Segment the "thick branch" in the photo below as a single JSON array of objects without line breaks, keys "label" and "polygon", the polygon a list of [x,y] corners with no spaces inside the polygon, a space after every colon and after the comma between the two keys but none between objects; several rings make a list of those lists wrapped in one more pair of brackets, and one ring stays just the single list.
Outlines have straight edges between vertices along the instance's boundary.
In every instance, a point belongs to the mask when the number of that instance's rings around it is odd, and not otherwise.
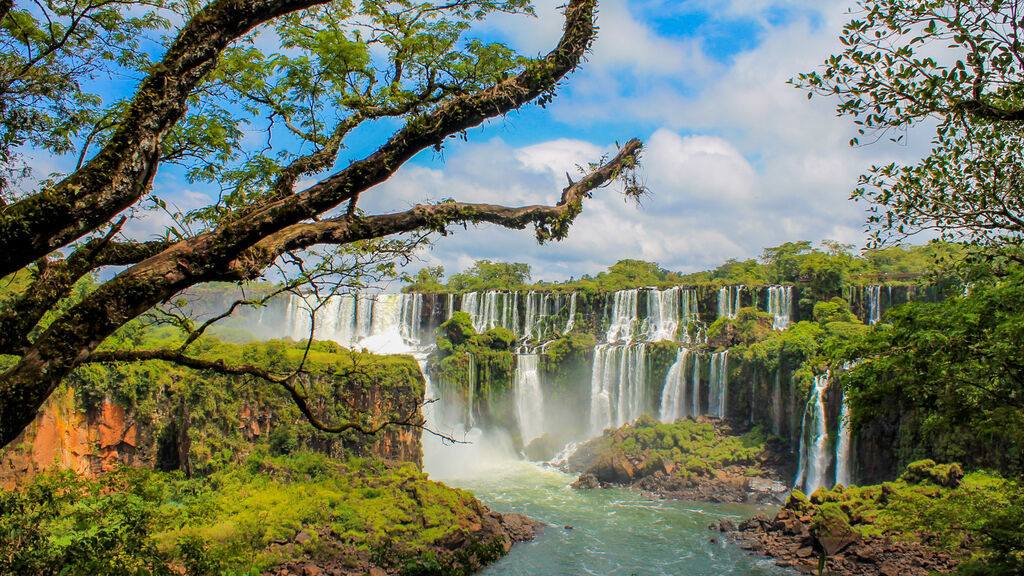
[{"label": "thick branch", "polygon": [[538,237],[542,239],[563,237],[572,221],[581,209],[583,200],[593,191],[636,163],[643,144],[634,138],[626,143],[615,157],[579,181],[572,184],[564,189],[560,201],[555,205],[539,205],[520,207],[510,207],[499,205],[451,202],[434,205],[418,205],[405,212],[363,217],[348,215],[329,220],[295,225],[265,239],[234,261],[229,267],[225,280],[238,280],[251,279],[283,253],[302,249],[318,244],[347,244],[352,242],[420,230],[441,230],[447,225],[459,222],[490,223],[513,229],[522,229],[532,223],[538,228]]},{"label": "thick branch", "polygon": [[13,272],[100,227],[147,192],[157,168],[161,143],[171,128],[185,113],[187,96],[216,65],[218,56],[230,43],[260,24],[283,14],[326,2],[326,0],[217,0],[207,6],[186,24],[161,61],[141,84],[123,122],[107,144],[91,161],[51,189],[25,198],[5,208],[0,214],[0,277]]},{"label": "thick branch", "polygon": [[1005,109],[996,107],[979,100],[966,100],[954,104],[951,108],[952,113],[962,113],[979,119],[988,120],[1014,122],[1019,122],[1024,121],[1024,109]]},{"label": "thick branch", "polygon": [[[39,336],[16,364],[0,376],[0,446],[11,442],[34,417],[40,406],[61,380],[122,325],[189,286],[229,276],[252,277],[269,262],[260,259],[274,255],[273,242],[287,242],[294,233],[304,233],[300,222],[321,214],[391,176],[407,159],[429,146],[440,145],[446,137],[481,123],[484,119],[502,114],[554,89],[555,83],[578,64],[593,38],[596,0],[573,0],[566,6],[566,28],[558,47],[542,60],[530,63],[522,74],[475,94],[457,97],[438,105],[431,113],[416,117],[373,154],[303,192],[269,204],[214,231],[179,242],[111,279],[57,320]],[[445,213],[439,222],[430,222],[426,215],[412,215],[405,225],[440,229],[450,221],[491,221],[518,228],[535,221],[540,238],[564,236],[568,224],[579,211],[582,197],[633,163],[640,144],[632,141],[610,164],[565,190],[557,208],[534,207],[511,209],[481,205],[469,210]],[[356,220],[348,220],[352,238],[368,235]],[[258,243],[292,226],[297,227],[274,239],[263,249],[254,249]],[[379,228],[382,235],[398,232],[402,226],[398,223]],[[226,0],[210,5],[222,7]],[[269,0],[255,3],[265,7]],[[11,237],[0,234],[5,242]]]},{"label": "thick branch", "polygon": [[577,66],[590,45],[595,31],[593,19],[597,0],[573,0],[565,9],[566,23],[563,35],[557,47],[542,59],[530,62],[522,73],[479,92],[446,100],[429,113],[413,118],[374,153],[300,193],[269,204],[225,226],[213,243],[214,251],[226,251],[240,246],[248,248],[269,235],[330,210],[389,178],[408,160],[421,151],[431,146],[440,147],[445,138],[481,124],[484,120],[507,113],[553,90],[558,81]]},{"label": "thick branch", "polygon": [[[46,264],[40,271],[38,277],[17,299],[0,313],[0,353],[21,355],[29,345],[29,335],[46,313],[68,294],[74,284],[91,271],[106,266],[125,266],[135,264],[166,249],[172,243],[163,241],[155,241],[144,243],[122,242],[112,242],[109,235],[102,238],[96,238],[82,245],[65,260]],[[120,227],[115,227],[111,232],[115,232]]]}]

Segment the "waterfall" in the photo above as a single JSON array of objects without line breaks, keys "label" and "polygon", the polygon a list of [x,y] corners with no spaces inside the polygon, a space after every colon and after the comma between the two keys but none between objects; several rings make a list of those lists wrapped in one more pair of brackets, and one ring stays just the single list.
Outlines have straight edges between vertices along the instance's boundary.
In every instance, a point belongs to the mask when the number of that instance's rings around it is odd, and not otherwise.
[{"label": "waterfall", "polygon": [[691,414],[695,416],[702,414],[701,409],[700,397],[701,393],[700,386],[700,356],[695,354],[694,359],[692,379],[692,385],[693,389],[692,396],[692,407]]},{"label": "waterfall", "polygon": [[590,413],[591,431],[594,436],[598,435],[606,428],[631,422],[648,411],[649,405],[646,390],[646,343],[615,345],[602,344],[595,347],[591,381],[591,400]]},{"label": "waterfall", "polygon": [[611,427],[612,423],[611,408],[611,382],[607,377],[611,372],[608,361],[612,356],[608,354],[609,347],[605,345],[597,345],[594,350],[594,356],[591,379],[591,401],[590,414],[591,436],[599,436],[604,429]]},{"label": "waterfall", "polygon": [[741,300],[741,293],[744,288],[743,284],[733,286],[723,286],[719,289],[718,298],[718,318],[734,318],[737,316]]},{"label": "waterfall", "polygon": [[543,400],[538,367],[538,354],[517,354],[517,361],[515,383],[515,397],[516,413],[523,445],[527,445],[533,440],[542,436],[544,432]]},{"label": "waterfall", "polygon": [[690,351],[685,348],[680,348],[675,361],[670,368],[667,374],[662,394],[660,413],[660,418],[662,422],[670,423],[687,415],[686,397],[687,393],[686,370],[686,362]]},{"label": "waterfall", "polygon": [[[290,295],[287,304],[285,334],[296,340],[304,340],[310,336],[311,327],[315,325],[314,337],[319,340],[330,340],[349,348],[365,348],[376,353],[408,353],[411,346],[419,345],[422,331],[423,294],[345,294],[331,296],[320,301],[315,294]],[[315,310],[311,325],[310,312]]]},{"label": "waterfall", "polygon": [[646,384],[646,344],[640,344],[627,346],[619,348],[619,383],[618,406],[616,418],[616,427],[631,422],[647,411]]},{"label": "waterfall", "polygon": [[711,357],[711,363],[709,389],[709,413],[719,418],[724,418],[726,414],[728,375],[728,349],[718,352],[713,353]]},{"label": "waterfall", "polygon": [[830,382],[830,372],[815,376],[813,390],[804,412],[801,425],[799,465],[794,488],[802,489],[806,494],[811,494],[825,483],[825,475],[830,462],[827,449],[828,435],[825,408],[825,394]]},{"label": "waterfall", "polygon": [[[869,308],[867,324],[872,325],[879,323],[883,315],[885,306],[882,301],[882,285],[874,285],[867,288],[867,292]],[[892,286],[887,284],[886,289],[887,305],[891,307],[892,303]]]},{"label": "waterfall", "polygon": [[462,295],[461,310],[470,316],[475,331],[481,333],[496,327],[501,327],[516,332],[516,326],[518,322],[517,314],[513,313],[513,309],[517,294],[513,292],[489,291],[485,292],[469,292]]},{"label": "waterfall", "polygon": [[852,483],[850,459],[852,452],[851,448],[852,444],[851,432],[849,418],[849,408],[844,391],[842,399],[839,428],[839,436],[836,448],[836,484],[841,484],[848,487]]},{"label": "waterfall", "polygon": [[680,293],[680,288],[674,287],[662,291],[658,290],[646,290],[648,315],[645,324],[644,333],[648,341],[661,341],[674,340],[679,323]]},{"label": "waterfall", "polygon": [[475,426],[474,406],[477,372],[475,362],[475,358],[472,354],[468,354],[469,359],[467,381],[468,379],[467,398],[467,405],[466,428],[468,429]]},{"label": "waterfall", "polygon": [[635,328],[638,317],[638,289],[618,291],[614,293],[611,320],[605,339],[608,343],[633,340]]},{"label": "waterfall", "polygon": [[563,332],[567,335],[572,330],[575,324],[575,320],[577,304],[577,294],[575,291],[570,294],[569,313],[567,322]]},{"label": "waterfall", "polygon": [[768,308],[767,312],[773,316],[773,330],[781,331],[789,328],[792,309],[792,286],[770,286],[768,289]]},{"label": "waterfall", "polygon": [[446,300],[446,308],[445,319],[446,321],[451,318],[455,310],[455,293],[448,293]]}]

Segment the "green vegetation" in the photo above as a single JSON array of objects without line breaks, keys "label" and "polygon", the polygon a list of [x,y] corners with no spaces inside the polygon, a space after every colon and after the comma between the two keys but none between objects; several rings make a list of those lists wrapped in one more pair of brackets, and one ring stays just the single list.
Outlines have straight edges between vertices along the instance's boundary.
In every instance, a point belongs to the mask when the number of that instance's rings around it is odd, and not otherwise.
[{"label": "green vegetation", "polygon": [[820,489],[808,498],[798,491],[794,491],[786,508],[812,516],[812,526],[833,534],[842,534],[851,529],[862,536],[880,536],[922,543],[930,547],[948,552],[968,561],[957,574],[1019,574],[1024,565],[1024,533],[1020,529],[1020,521],[1024,515],[1024,486],[989,472],[977,471],[964,476],[956,464],[939,465],[930,460],[913,462],[899,480],[874,486],[856,487],[837,486],[831,490]]},{"label": "green vegetation", "polygon": [[1024,308],[1024,271],[1018,266],[1011,266],[995,275],[979,276],[967,292],[936,303],[913,302],[889,312],[890,325],[877,325],[862,337],[831,347],[834,362],[861,361],[855,368],[842,375],[857,426],[880,416],[901,416],[904,430],[897,453],[904,463],[927,456],[944,461],[959,461],[971,468],[988,467],[1017,476],[1024,474],[1024,368]]},{"label": "green vegetation", "polygon": [[792,284],[801,286],[804,301],[800,304],[809,310],[815,301],[841,296],[843,287],[876,284],[911,284],[924,275],[930,283],[946,282],[949,267],[963,258],[964,250],[958,244],[933,243],[922,246],[900,246],[872,249],[855,256],[852,246],[826,241],[821,248],[815,248],[806,240],[764,249],[760,260],[730,260],[713,270],[686,274],[669,271],[655,263],[630,259],[620,260],[606,271],[563,282],[541,282],[530,284],[529,266],[521,263],[500,263],[482,259],[464,273],[452,275],[447,283],[443,282],[444,269],[440,267],[422,268],[402,290],[409,292],[458,292],[492,290],[546,290],[564,292],[602,293],[641,287],[668,287],[678,285],[737,285]]},{"label": "green vegetation", "polygon": [[[177,454],[174,444],[184,442],[174,427],[174,421],[187,422],[187,462],[161,462],[157,465],[200,473],[226,459],[239,461],[251,450],[253,439],[242,418],[246,412],[259,417],[277,440],[276,449],[284,451],[304,447],[345,446],[347,455],[370,456],[377,438],[352,430],[334,434],[313,429],[284,388],[254,377],[204,373],[158,360],[107,365],[89,364],[78,369],[60,386],[72,390],[79,408],[85,411],[108,399],[126,408],[157,440],[156,450]],[[416,360],[405,356],[381,356],[352,352],[328,341],[307,343],[277,340],[239,345],[204,337],[192,346],[198,358],[223,361],[227,365],[251,364],[279,374],[287,374],[304,364],[304,389],[317,417],[326,423],[353,420],[371,428],[385,421],[402,421],[416,411],[423,395],[423,382]],[[178,337],[174,329],[138,331],[118,345],[161,346]]]},{"label": "green vegetation", "polygon": [[[489,422],[511,429],[515,429],[514,403],[511,395],[514,385],[516,361],[512,350],[517,339],[511,331],[498,327],[479,335],[475,332],[469,315],[464,312],[454,312],[452,316],[439,327],[437,340],[438,352],[431,356],[427,369],[443,396],[453,394],[460,399],[466,410]],[[473,406],[469,406],[471,397]]]},{"label": "green vegetation", "polygon": [[[1020,41],[1019,4],[1011,2],[968,3],[940,0],[925,3],[909,0],[860,0],[840,36],[842,50],[827,57],[819,70],[799,75],[793,82],[810,96],[817,94],[836,99],[837,115],[849,117],[865,140],[903,140],[907,129],[934,131],[934,135],[919,134],[918,138],[932,142],[932,149],[921,161],[907,165],[892,163],[874,166],[861,177],[853,198],[870,202],[868,224],[876,243],[901,240],[920,231],[937,232],[944,238],[971,241],[992,246],[1021,245],[1024,224],[1019,181],[1009,175],[1019,173],[1024,146],[1020,131],[1024,79],[1020,63],[1024,50]],[[850,140],[856,146],[861,136]]]},{"label": "green vegetation", "polygon": [[744,466],[753,475],[759,474],[758,466],[760,457],[765,451],[766,437],[758,427],[740,436],[725,435],[711,423],[682,418],[674,423],[662,423],[644,414],[636,422],[607,433],[595,441],[600,444],[596,451],[610,454],[613,459],[617,453],[628,458],[642,459],[649,470],[663,469],[684,480],[700,476],[711,476],[717,470],[730,466]]},{"label": "green vegetation", "polygon": [[[331,557],[358,567],[365,557],[386,568],[397,568],[404,574],[468,574],[467,557],[431,546],[458,533],[477,540],[484,509],[470,494],[431,481],[413,465],[389,466],[375,460],[355,459],[343,462],[308,453],[276,458],[260,451],[241,464],[225,465],[207,477],[187,479],[178,474],[123,468],[94,481],[66,471],[42,475],[14,490],[0,492],[0,572],[13,576],[45,574],[88,574],[98,576],[186,574],[190,576],[257,574],[286,560]],[[504,553],[500,542],[481,540],[471,547],[484,563]]]}]

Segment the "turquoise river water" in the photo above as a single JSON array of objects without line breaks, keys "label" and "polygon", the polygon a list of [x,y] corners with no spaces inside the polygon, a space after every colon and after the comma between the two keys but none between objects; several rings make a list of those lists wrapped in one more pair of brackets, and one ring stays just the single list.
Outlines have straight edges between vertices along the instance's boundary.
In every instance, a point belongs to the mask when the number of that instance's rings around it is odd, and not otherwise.
[{"label": "turquoise river water", "polygon": [[573,576],[588,575],[611,576],[708,576],[731,575],[756,576],[790,576],[796,573],[749,554],[707,527],[725,516],[737,521],[763,510],[752,506],[707,504],[688,502],[656,501],[624,489],[574,490],[568,486],[575,478],[554,468],[527,462],[507,461],[437,478],[450,485],[471,491],[491,508],[500,512],[519,512],[549,524],[538,541],[518,545],[503,559],[481,572],[485,576]]}]

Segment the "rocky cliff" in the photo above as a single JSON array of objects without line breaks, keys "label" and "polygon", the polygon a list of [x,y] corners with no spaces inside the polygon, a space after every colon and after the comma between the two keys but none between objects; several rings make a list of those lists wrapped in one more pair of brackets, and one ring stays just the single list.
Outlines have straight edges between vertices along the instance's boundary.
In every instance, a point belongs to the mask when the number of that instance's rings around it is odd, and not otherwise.
[{"label": "rocky cliff", "polygon": [[[20,439],[0,452],[0,485],[8,486],[50,468],[70,469],[91,478],[120,464],[183,471],[190,475],[216,462],[241,461],[256,445],[266,444],[277,454],[303,448],[335,457],[378,456],[390,461],[421,463],[420,427],[392,425],[373,436],[351,431],[340,434],[317,433],[303,418],[292,401],[275,385],[254,379],[206,374],[156,362],[140,365],[105,367],[78,373],[54,393]],[[318,344],[309,360],[313,373],[307,384],[316,414],[328,423],[352,418],[368,425],[400,420],[419,423],[424,391],[423,377],[414,359],[402,356],[383,357],[349,352],[330,344]],[[269,345],[235,346],[217,343],[218,352],[257,355]],[[296,349],[279,342],[268,347],[287,358]]]}]

